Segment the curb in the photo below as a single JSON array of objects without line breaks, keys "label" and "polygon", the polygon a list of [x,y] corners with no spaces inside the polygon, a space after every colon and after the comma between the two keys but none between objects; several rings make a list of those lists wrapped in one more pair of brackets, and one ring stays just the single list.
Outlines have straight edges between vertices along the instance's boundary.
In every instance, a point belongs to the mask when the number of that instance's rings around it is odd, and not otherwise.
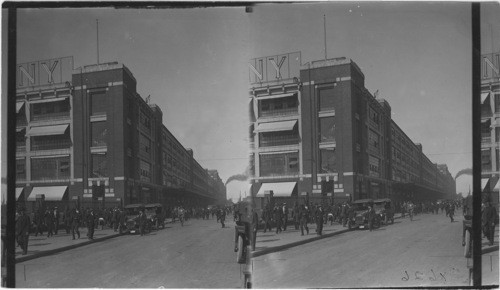
[{"label": "curb", "polygon": [[341,234],[351,231],[352,230],[347,229],[343,229],[332,233],[326,234],[319,236],[290,243],[265,249],[260,251],[253,252],[251,253],[251,257],[253,258],[268,254],[290,248],[319,240]]},{"label": "curb", "polygon": [[[15,263],[25,262],[26,261],[46,256],[65,251],[84,246],[94,243],[117,237],[122,235],[126,235],[126,233],[121,234],[117,233],[119,234],[112,234],[108,236],[95,239],[80,243],[49,250],[44,251],[30,255],[22,256],[15,258]],[[173,222],[169,221],[164,223],[166,224],[170,224]]]},{"label": "curb", "polygon": [[50,255],[61,252],[80,247],[88,245],[94,243],[117,237],[123,234],[113,234],[108,236],[95,239],[76,244],[71,245],[49,250],[44,251],[30,255],[24,256],[19,257],[15,259],[15,263],[25,262],[26,261]]}]

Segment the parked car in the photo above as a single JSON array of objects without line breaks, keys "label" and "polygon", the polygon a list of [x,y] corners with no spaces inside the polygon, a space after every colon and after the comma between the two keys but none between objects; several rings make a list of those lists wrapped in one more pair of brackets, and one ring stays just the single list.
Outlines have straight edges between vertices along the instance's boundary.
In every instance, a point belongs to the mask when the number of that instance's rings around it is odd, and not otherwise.
[{"label": "parked car", "polygon": [[[354,207],[354,211],[355,215],[354,218],[354,222],[353,224],[349,224],[350,228],[354,227],[356,228],[365,229],[369,227],[368,217],[369,205],[373,205],[374,201],[371,199],[362,199],[353,202],[352,205]],[[379,227],[380,225],[380,218],[376,214],[374,223],[374,227]]]},{"label": "parked car", "polygon": [[146,215],[148,219],[148,223],[149,225],[150,223],[151,227],[150,229],[154,228],[156,230],[160,229],[158,228],[160,227],[165,228],[165,217],[163,207],[160,203],[155,203],[153,204],[147,204],[144,206]]},{"label": "parked car", "polygon": [[392,225],[394,222],[394,210],[393,208],[391,199],[387,198],[382,198],[384,199],[380,199],[374,200],[374,208],[376,213],[380,218],[380,219],[386,226],[389,222],[390,221]]},{"label": "parked car", "polygon": [[145,209],[145,208],[144,204],[131,204],[125,206],[124,209],[126,213],[126,225],[128,232],[132,234],[139,233],[140,231],[139,215],[141,210]]}]

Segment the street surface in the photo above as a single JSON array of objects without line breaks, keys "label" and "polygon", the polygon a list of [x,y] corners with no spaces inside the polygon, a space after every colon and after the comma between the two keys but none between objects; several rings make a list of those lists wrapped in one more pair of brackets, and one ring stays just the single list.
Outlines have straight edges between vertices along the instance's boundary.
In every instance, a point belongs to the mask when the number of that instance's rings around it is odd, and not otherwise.
[{"label": "street surface", "polygon": [[236,264],[236,255],[234,251],[234,222],[227,220],[225,229],[214,220],[190,219],[181,227],[180,223],[168,224],[166,229],[152,232],[144,236],[136,235],[127,235],[92,244],[57,254],[16,264],[16,288],[160,288],[240,288],[243,282],[240,272],[240,264]]},{"label": "street surface", "polygon": [[413,222],[408,219],[396,219],[394,225],[384,226],[372,232],[365,230],[357,230],[288,249],[283,251],[257,257],[253,259],[253,288],[300,288],[335,287],[356,288],[379,287],[454,286],[468,286],[468,275],[467,260],[463,255],[463,249],[461,245],[462,229],[462,216],[457,213],[454,224],[443,214],[421,214],[415,217]]}]

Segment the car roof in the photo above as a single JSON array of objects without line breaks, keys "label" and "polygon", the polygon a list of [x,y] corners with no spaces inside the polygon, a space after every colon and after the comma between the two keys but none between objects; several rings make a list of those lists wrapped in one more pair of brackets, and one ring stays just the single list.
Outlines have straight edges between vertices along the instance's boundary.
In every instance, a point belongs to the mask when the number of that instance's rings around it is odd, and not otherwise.
[{"label": "car roof", "polygon": [[369,203],[373,202],[373,199],[359,199],[361,200],[357,200],[353,202],[354,204]]},{"label": "car roof", "polygon": [[129,208],[137,208],[144,207],[144,204],[128,204],[130,205],[126,205],[124,208],[128,209]]},{"label": "car roof", "polygon": [[162,207],[162,204],[158,203],[153,203],[155,204],[147,204],[143,207],[149,208],[156,207]]}]

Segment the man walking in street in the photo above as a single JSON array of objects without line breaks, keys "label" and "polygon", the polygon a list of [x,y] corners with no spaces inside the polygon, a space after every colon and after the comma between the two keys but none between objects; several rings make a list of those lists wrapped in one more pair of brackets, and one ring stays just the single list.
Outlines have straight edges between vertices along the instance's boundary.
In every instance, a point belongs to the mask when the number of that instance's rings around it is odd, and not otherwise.
[{"label": "man walking in street", "polygon": [[226,212],[224,208],[223,207],[220,211],[220,219],[222,227],[223,229],[225,226],[225,224]]},{"label": "man walking in street", "polygon": [[265,234],[267,230],[272,231],[271,220],[272,212],[269,205],[268,204],[264,210],[263,214],[263,218],[265,222],[264,231]]},{"label": "man walking in street", "polygon": [[22,255],[26,255],[27,253],[30,228],[31,223],[28,215],[26,215],[24,207],[20,207],[18,210],[18,217],[16,221],[16,235],[17,241],[20,246],[22,250]]},{"label": "man walking in street", "polygon": [[307,235],[309,234],[309,230],[307,225],[308,219],[307,221],[308,216],[308,212],[306,207],[304,206],[306,205],[302,205],[300,211],[299,210],[299,215],[301,234],[303,237],[304,233],[304,228],[306,229]]},{"label": "man walking in street", "polygon": [[89,240],[93,240],[94,233],[95,227],[95,217],[93,209],[92,211],[91,209],[87,217],[87,236]]},{"label": "man walking in street", "polygon": [[81,216],[79,210],[75,208],[72,212],[71,215],[71,231],[73,240],[75,240],[75,231],[77,234],[79,240],[80,236],[79,228]]},{"label": "man walking in street", "polygon": [[47,232],[47,237],[49,237],[53,236],[53,229],[54,223],[53,214],[47,209],[44,216],[45,220],[45,225],[46,223],[48,234]]},{"label": "man walking in street", "polygon": [[346,228],[347,220],[347,206],[345,202],[341,207],[340,212],[340,220],[344,228],[345,226]]},{"label": "man walking in street", "polygon": [[276,222],[276,234],[280,233],[282,230],[282,224],[281,226],[282,218],[282,209],[278,206],[276,205],[274,209],[274,219]]},{"label": "man walking in street", "polygon": [[486,200],[486,205],[482,212],[482,219],[483,233],[487,238],[489,242],[489,245],[492,246],[494,242],[495,223],[495,219],[498,217],[497,214],[496,210],[492,205],[490,200]]},{"label": "man walking in street", "polygon": [[139,223],[140,231],[140,235],[143,236],[145,235],[145,230],[147,221],[147,217],[144,209],[141,209],[139,217]]},{"label": "man walking in street", "polygon": [[373,230],[373,226],[375,219],[375,211],[372,205],[367,206],[369,207],[368,214],[367,212],[368,217],[369,231],[371,232]]},{"label": "man walking in street", "polygon": [[252,212],[251,235],[251,250],[254,251],[255,251],[256,242],[257,232],[259,221],[258,215],[253,206],[252,208]]},{"label": "man walking in street", "polygon": [[453,215],[454,217],[455,205],[452,203],[451,202],[448,208],[448,214],[451,220],[451,222],[454,222]]},{"label": "man walking in street", "polygon": [[299,229],[299,221],[300,223],[299,215],[299,211],[300,211],[299,207],[297,203],[295,203],[294,208],[292,214],[292,218],[294,222],[295,231]]},{"label": "man walking in street", "polygon": [[321,236],[322,234],[323,225],[324,221],[324,213],[322,207],[323,206],[318,206],[317,210],[316,211],[316,220],[315,218],[316,224],[316,231],[317,235]]}]

